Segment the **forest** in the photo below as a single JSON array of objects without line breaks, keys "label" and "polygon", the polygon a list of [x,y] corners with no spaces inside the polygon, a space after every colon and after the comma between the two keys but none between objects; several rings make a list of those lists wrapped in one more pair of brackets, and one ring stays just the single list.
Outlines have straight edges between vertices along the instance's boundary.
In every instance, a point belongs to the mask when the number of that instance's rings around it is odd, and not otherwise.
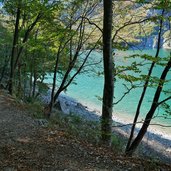
[{"label": "forest", "polygon": [[[112,0],[66,0],[62,1],[54,0],[0,0],[0,88],[7,91],[10,96],[23,103],[32,105],[36,101],[41,107],[41,111],[42,117],[49,121],[54,115],[54,111],[59,110],[64,107],[60,103],[61,95],[70,92],[71,88],[81,99],[81,94],[78,93],[80,88],[86,95],[88,93],[99,101],[100,115],[98,120],[99,130],[97,141],[107,147],[112,147],[114,132],[114,128],[129,126],[129,130],[126,137],[123,141],[122,154],[127,157],[131,157],[137,154],[137,149],[141,148],[151,126],[156,126],[155,129],[165,129],[169,132],[171,125],[170,121],[171,117],[171,91],[170,86],[171,76],[171,4],[170,0]],[[124,123],[120,123],[118,127],[113,121],[113,117],[122,118],[117,110],[120,103],[121,109],[134,108],[130,112],[132,116],[124,116],[130,118]],[[169,155],[171,150],[171,134],[169,133],[167,148],[167,161],[171,162]],[[99,89],[100,93],[92,94],[86,88],[87,83],[94,89]],[[50,92],[47,103],[41,100],[42,96],[46,97],[48,92]],[[86,82],[83,88],[79,87],[81,79]],[[95,84],[97,78],[103,81]],[[87,79],[92,76],[91,82]],[[66,105],[64,110],[69,110]],[[158,121],[153,122],[154,118]]]}]

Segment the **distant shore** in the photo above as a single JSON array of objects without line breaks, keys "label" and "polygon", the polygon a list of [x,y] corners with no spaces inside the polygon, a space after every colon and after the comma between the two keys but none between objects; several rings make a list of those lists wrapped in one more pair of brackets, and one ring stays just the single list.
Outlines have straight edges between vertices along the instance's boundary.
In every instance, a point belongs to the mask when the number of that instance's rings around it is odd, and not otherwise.
[{"label": "distant shore", "polygon": [[[166,161],[171,163],[171,133],[169,134],[163,127],[162,129],[157,126],[150,125],[150,126],[143,140],[143,145],[144,149],[143,154],[149,156],[149,157],[152,155],[156,157],[157,157],[157,155],[159,160]],[[95,121],[99,121],[100,119],[101,113],[100,109],[97,108],[97,106],[92,106],[94,105],[81,102],[83,103],[80,103],[75,99],[66,95],[66,94],[62,93],[59,97],[58,101],[59,100],[62,111],[66,114],[74,114],[78,115],[87,120]],[[130,133],[131,125],[132,122],[130,118],[122,116],[124,115],[122,114],[118,114],[116,115],[120,117],[113,116],[113,132],[120,135],[126,137],[127,139]],[[48,91],[47,95],[42,96],[41,99],[42,99],[44,103],[48,103],[50,98],[50,91]],[[136,133],[137,133],[141,125],[139,124],[136,128]]]}]

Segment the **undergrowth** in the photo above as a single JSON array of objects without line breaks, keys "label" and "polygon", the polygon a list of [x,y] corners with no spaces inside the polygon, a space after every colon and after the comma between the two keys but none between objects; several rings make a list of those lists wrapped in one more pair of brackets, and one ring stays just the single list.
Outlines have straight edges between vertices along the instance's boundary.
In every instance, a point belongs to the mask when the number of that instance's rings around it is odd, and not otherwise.
[{"label": "undergrowth", "polygon": [[[57,111],[53,117],[49,120],[49,126],[51,127],[55,127],[53,126],[57,125],[61,128],[63,128],[69,133],[67,134],[73,135],[85,141],[96,144],[101,144],[101,126],[99,121],[93,121],[87,120],[80,116],[76,114],[71,114],[67,115],[61,112],[62,111]],[[116,152],[121,153],[124,151],[124,145],[125,145],[122,138],[117,135],[112,135],[111,149]]]},{"label": "undergrowth", "polygon": [[[94,144],[101,144],[101,129],[100,122],[87,120],[83,118],[77,114],[65,114],[61,111],[56,110],[56,111],[52,113],[52,117],[48,120],[48,127],[51,128],[59,127],[67,132],[68,135],[75,136],[80,139],[84,141],[87,141]],[[46,119],[43,114],[43,108],[44,106],[38,99],[30,98],[21,106],[24,106],[25,110],[29,111],[32,117],[36,118],[37,119]],[[120,154],[122,155],[124,154],[125,146],[127,139],[126,139],[121,136],[116,134],[112,134],[111,141],[111,150],[115,152],[116,154]],[[149,165],[150,168],[155,168],[156,160],[157,156],[149,157],[150,156],[146,157],[151,161]],[[142,151],[144,151],[143,146],[140,146],[137,150],[136,156],[141,156],[142,159],[146,155],[142,155]]]},{"label": "undergrowth", "polygon": [[25,109],[27,109],[31,115],[33,117],[37,119],[41,119],[44,118],[43,112],[43,108],[44,106],[39,99],[31,97],[29,97],[25,99],[25,101],[24,105]]},{"label": "undergrowth", "polygon": [[77,115],[73,114],[71,114],[67,115],[62,113],[63,112],[58,111],[55,116],[50,119],[49,122],[49,126],[53,127],[53,126],[57,125],[60,127],[65,128],[65,129],[68,133],[69,134],[76,136],[84,140],[90,141],[94,143],[99,143],[100,137],[100,126],[98,122],[94,121],[88,121],[84,119]]},{"label": "undergrowth", "polygon": [[[96,121],[92,121],[86,120],[78,115],[74,114],[71,114],[67,115],[61,112],[56,110],[56,112],[52,114],[52,116],[48,121],[48,127],[50,128],[54,128],[54,130],[56,126],[66,131],[68,135],[74,136],[83,140],[84,141],[92,143],[99,144],[100,142],[101,130],[100,132],[101,125],[100,127],[100,122]],[[28,100],[21,104],[20,107],[21,107],[28,111],[31,115],[32,116],[37,119],[44,118],[45,120],[43,113],[43,105],[39,100],[32,98],[30,99],[26,99]],[[116,155],[121,154],[122,157],[123,155],[123,151],[125,148],[125,142],[121,136],[112,134],[112,150]],[[157,161],[153,159],[149,160],[141,158],[140,161],[142,160],[143,169],[144,167],[148,170],[156,170],[157,167],[158,169],[158,163]],[[16,103],[20,103],[19,101]],[[139,159],[135,159],[138,160],[139,162]]]},{"label": "undergrowth", "polygon": [[[61,111],[57,110],[54,111],[48,121],[48,127],[54,128],[53,127],[57,126],[66,130],[69,135],[72,135],[77,137],[85,141],[89,141],[90,143],[99,144],[101,143],[101,126],[99,121],[95,121],[87,120],[77,114],[65,114]],[[45,119],[45,117],[43,114],[43,104],[37,99],[32,98],[28,98],[25,104],[27,109],[31,114],[34,118],[39,119]],[[117,135],[112,134],[111,149],[116,152],[118,152],[120,153],[124,151],[124,145],[125,145],[122,138]]]}]

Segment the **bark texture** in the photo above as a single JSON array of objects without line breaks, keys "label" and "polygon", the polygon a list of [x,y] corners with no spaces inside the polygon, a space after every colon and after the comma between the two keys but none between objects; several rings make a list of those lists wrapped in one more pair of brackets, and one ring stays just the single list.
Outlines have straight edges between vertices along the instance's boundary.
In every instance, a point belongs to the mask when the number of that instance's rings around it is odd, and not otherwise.
[{"label": "bark texture", "polygon": [[111,41],[112,33],[112,14],[113,16],[112,9],[112,0],[105,0],[103,1],[104,5],[104,9],[103,28],[103,54],[104,74],[104,85],[103,96],[102,115],[101,127],[102,135],[102,142],[106,144],[106,145],[110,145],[111,138],[111,134],[112,116],[113,99],[114,91],[114,66],[112,54],[112,39]]},{"label": "bark texture", "polygon": [[11,55],[10,64],[10,72],[9,85],[8,89],[10,94],[12,95],[13,93],[13,86],[14,70],[14,63],[17,51],[18,33],[19,35],[19,22],[21,14],[21,11],[19,6],[17,9],[17,12],[15,24],[15,29],[13,39],[13,43]]}]

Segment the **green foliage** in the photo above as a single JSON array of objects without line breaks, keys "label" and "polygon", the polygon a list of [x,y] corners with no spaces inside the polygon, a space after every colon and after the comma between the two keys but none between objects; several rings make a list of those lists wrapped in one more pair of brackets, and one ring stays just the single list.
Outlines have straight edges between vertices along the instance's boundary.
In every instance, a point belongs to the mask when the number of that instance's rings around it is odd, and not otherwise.
[{"label": "green foliage", "polygon": [[171,108],[169,104],[165,102],[166,103],[162,103],[161,106],[163,109],[165,113],[162,115],[166,117],[166,120],[168,116],[171,116]]},{"label": "green foliage", "polygon": [[10,54],[11,53],[10,51],[12,39],[12,36],[9,28],[9,24],[7,23],[8,17],[6,17],[2,14],[0,14],[0,48],[1,46],[0,51],[0,74],[3,69],[5,66],[5,72],[6,76],[9,68],[9,67],[8,63]]},{"label": "green foliage", "polygon": [[131,41],[133,44],[141,42],[141,37],[143,37],[149,35],[153,32],[154,26],[150,21],[142,22],[144,19],[148,17],[148,12],[147,12],[150,7],[149,5],[141,5],[137,6],[137,3],[132,2],[116,1],[114,3],[114,7],[113,12],[114,10],[113,25],[113,33],[115,36],[114,44],[118,44],[123,45],[121,46],[116,46],[120,48],[119,49],[123,46],[122,48],[130,46]]},{"label": "green foliage", "polygon": [[43,83],[44,82],[37,81],[37,86],[39,91],[38,92],[42,94],[45,94],[48,90],[49,88],[47,84]]},{"label": "green foliage", "polygon": [[[71,78],[73,72],[78,70],[80,65],[84,59],[80,57],[84,49],[92,49],[97,40],[97,48],[102,49],[102,39],[98,39],[102,36],[102,16],[103,14],[101,5],[99,5],[100,1],[69,0],[60,2],[56,1],[51,2],[47,0],[42,1],[36,0],[5,0],[3,8],[0,15],[0,46],[2,47],[0,50],[0,61],[1,59],[0,69],[2,68],[9,57],[11,53],[12,37],[14,30],[14,25],[16,14],[16,10],[19,6],[21,10],[21,17],[19,23],[19,34],[17,46],[17,52],[22,48],[23,50],[19,61],[20,69],[18,68],[14,81],[16,84],[15,91],[20,97],[26,93],[22,92],[18,92],[18,90],[22,91],[26,80],[30,78],[30,92],[32,92],[33,86],[33,79],[36,83],[36,88],[38,88],[40,93],[46,92],[48,87],[42,82],[47,73],[54,71],[54,67],[58,58],[57,72],[58,74],[58,87],[65,77],[67,77],[63,85],[67,84]],[[148,20],[142,21],[148,17],[148,13],[151,8],[159,10],[163,9],[170,10],[171,6],[170,2],[166,0],[149,1],[139,0],[138,3],[143,3],[138,5],[132,1],[114,1],[113,30],[113,49],[127,50],[132,42],[135,44],[140,42],[141,38],[149,35],[153,33],[155,27],[158,26],[158,22],[161,17],[160,15]],[[122,79],[127,82],[124,87],[128,88],[127,83],[136,89],[136,83],[144,83],[145,80],[149,79],[149,87],[155,88],[161,80],[155,76],[148,77],[143,71],[143,67],[147,64],[154,62],[158,66],[164,67],[169,59],[167,58],[158,58],[145,54],[142,55],[136,54],[125,58],[129,60],[129,64],[116,66],[114,73],[118,76],[114,79]],[[81,137],[82,138],[87,138],[96,142],[99,142],[100,132],[100,128],[99,123],[93,122],[88,122],[76,115],[62,116],[57,115],[58,118],[52,121],[67,127],[69,132]],[[30,96],[25,98],[28,103],[28,107],[32,114],[37,118],[42,118],[43,105],[38,101]],[[112,144],[122,150],[122,143],[117,136],[112,136]],[[27,41],[23,41],[31,27],[39,13],[41,17],[36,24],[27,37]],[[164,102],[162,106],[168,115],[171,113],[170,106]],[[171,32],[165,31],[164,38],[168,38]],[[170,95],[170,90],[164,90],[165,94]],[[9,70],[9,63],[5,68]],[[136,62],[138,58],[142,62]],[[104,72],[98,72],[99,76]],[[103,100],[99,97],[98,95],[99,100]],[[170,81],[168,79],[165,83]],[[21,88],[19,86],[21,82]]]},{"label": "green foliage", "polygon": [[112,134],[111,139],[111,144],[112,150],[118,152],[116,153],[120,152],[119,153],[125,152],[124,151],[125,142],[124,139],[118,136],[119,135]]},{"label": "green foliage", "polygon": [[[102,8],[98,0],[88,2],[80,0],[70,0],[63,2],[56,1],[51,4],[49,1],[27,0],[18,1],[6,0],[3,7],[5,12],[11,17],[7,20],[13,24],[14,20],[11,18],[16,16],[16,9],[19,5],[21,9],[21,15],[19,33],[19,37],[18,48],[23,47],[24,49],[20,61],[21,65],[27,65],[21,68],[21,80],[24,85],[24,76],[23,72],[27,72],[35,76],[36,80],[42,79],[46,74],[48,72],[52,72],[54,69],[54,64],[58,53],[59,55],[58,68],[57,72],[59,73],[59,86],[65,74],[71,67],[73,64],[73,69],[78,69],[82,60],[79,55],[75,62],[71,62],[77,52],[76,49],[82,50],[80,38],[84,41],[84,48],[92,48],[98,39],[97,47],[101,49],[102,45],[100,37],[102,33],[100,29],[102,25]],[[114,21],[113,34],[117,33],[116,37],[113,43],[113,46],[118,49],[126,50],[128,46],[127,42],[139,42],[137,35],[140,36],[142,29],[139,24],[125,27],[117,32],[119,28],[128,23],[128,21],[133,22],[145,18],[147,15],[147,9],[140,7],[135,11],[135,3],[119,2],[114,2]],[[41,18],[36,25],[30,34],[27,42],[23,43],[22,41],[25,35],[39,13],[41,14]],[[131,65],[126,68],[138,74],[138,69],[135,62]],[[153,27],[143,22],[143,31],[148,29],[150,34]],[[121,76],[119,77],[129,80],[131,79],[136,80],[136,78],[129,75],[128,77]],[[117,68],[118,73],[125,69],[122,66]],[[70,80],[71,76],[69,72],[66,82]],[[81,26],[81,21],[83,16],[85,17],[84,21]],[[85,27],[84,33],[81,37],[81,32]],[[12,26],[10,30],[14,30]],[[132,19],[130,15],[134,16]],[[126,10],[122,10],[123,7]]]},{"label": "green foliage", "polygon": [[129,48],[128,44],[127,44],[123,42],[114,42],[112,47],[115,49],[125,51],[129,49]]},{"label": "green foliage", "polygon": [[28,97],[25,99],[26,105],[25,103],[25,108],[28,110],[32,117],[33,116],[34,118],[41,119],[39,118],[44,118],[43,111],[43,104],[37,99],[32,97]]},{"label": "green foliage", "polygon": [[143,80],[139,77],[136,77],[132,75],[126,74],[128,75],[120,75],[122,74],[118,75],[117,74],[118,78],[123,79],[128,82],[133,82]]},{"label": "green foliage", "polygon": [[[168,90],[163,90],[163,93],[168,96],[171,94],[171,89],[166,89]],[[169,81],[171,81],[170,79]]]}]

